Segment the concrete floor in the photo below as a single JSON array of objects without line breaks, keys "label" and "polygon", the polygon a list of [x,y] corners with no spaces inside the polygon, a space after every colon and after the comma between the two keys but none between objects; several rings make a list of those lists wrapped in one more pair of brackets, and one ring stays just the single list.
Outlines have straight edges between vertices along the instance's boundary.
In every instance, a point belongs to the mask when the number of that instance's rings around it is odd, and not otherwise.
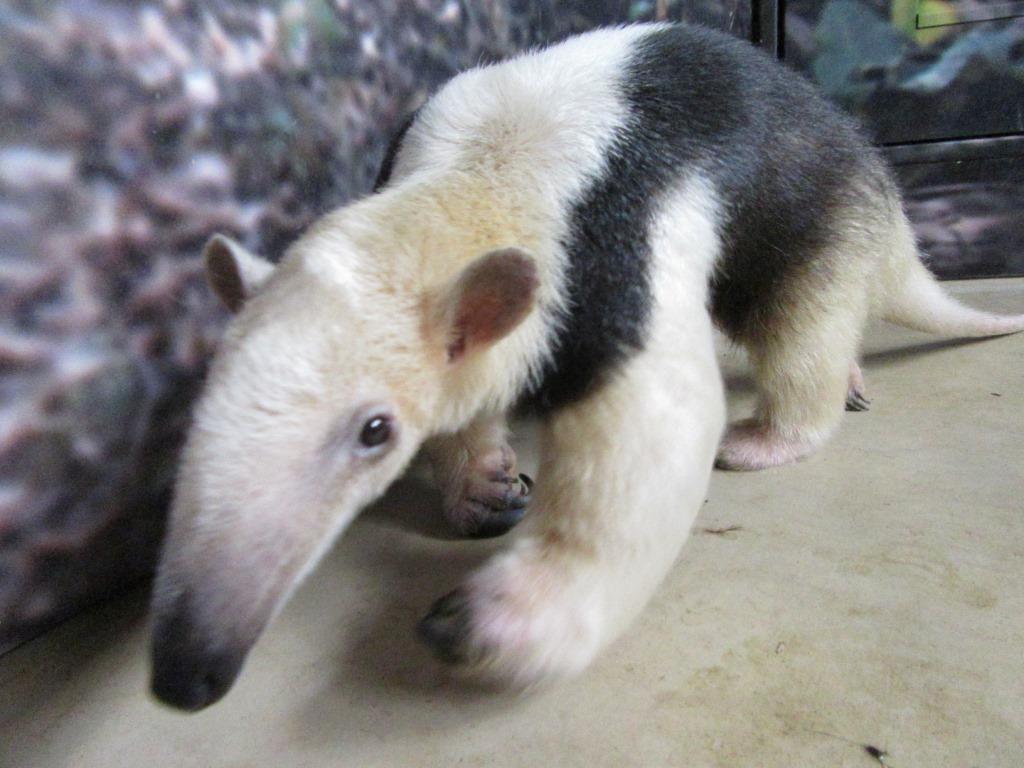
[{"label": "concrete floor", "polygon": [[[235,688],[223,702],[189,717],[161,709],[146,696],[145,595],[141,593],[92,612],[0,658],[0,766],[174,766],[475,766],[864,766],[879,765],[864,745],[885,749],[890,768],[933,767],[1019,768],[1024,756],[1024,335],[969,343],[941,341],[896,329],[877,327],[870,331],[864,366],[873,403],[870,413],[849,414],[838,437],[820,454],[801,464],[755,474],[715,474],[711,496],[679,561],[640,621],[581,678],[527,697],[483,692],[449,679],[412,637],[414,623],[430,604],[498,544],[442,541],[424,535],[434,514],[424,494],[406,490],[361,520],[320,567],[257,646]],[[955,284],[969,303],[1004,311],[1024,311],[1024,280]],[[751,387],[734,352],[724,356],[734,414],[750,409]]]}]

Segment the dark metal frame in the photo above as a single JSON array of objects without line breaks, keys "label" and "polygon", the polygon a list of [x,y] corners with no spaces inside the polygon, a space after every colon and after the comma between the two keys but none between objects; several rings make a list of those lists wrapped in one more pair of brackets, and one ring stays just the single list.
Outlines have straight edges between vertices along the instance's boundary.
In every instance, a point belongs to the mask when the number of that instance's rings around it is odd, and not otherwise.
[{"label": "dark metal frame", "polygon": [[[934,139],[880,144],[881,150],[902,179],[942,178],[954,183],[959,177],[961,168],[966,168],[973,161],[1005,161],[1011,167],[1019,167],[1024,160],[1024,133],[988,136],[965,136],[960,138]],[[784,60],[786,29],[785,22],[786,0],[752,0],[752,41],[775,58]],[[945,268],[936,270],[945,278],[1021,275],[1019,266],[1011,266],[1008,271],[980,272],[977,263],[973,265],[947,262]]]},{"label": "dark metal frame", "polygon": [[[982,137],[966,137],[958,139],[943,139],[912,142],[881,144],[890,162],[897,164],[1020,157],[1024,156],[1024,133]],[[785,58],[785,0],[752,0],[752,41],[779,60]]]},{"label": "dark metal frame", "polygon": [[1024,157],[1024,134],[984,137],[976,137],[948,140],[929,140],[925,141],[882,145],[883,151],[889,161],[895,165],[901,165],[931,162],[962,161],[986,159],[1013,158]]},{"label": "dark metal frame", "polygon": [[755,44],[763,48],[775,58],[780,59],[784,57],[784,0],[752,0],[752,37]]}]

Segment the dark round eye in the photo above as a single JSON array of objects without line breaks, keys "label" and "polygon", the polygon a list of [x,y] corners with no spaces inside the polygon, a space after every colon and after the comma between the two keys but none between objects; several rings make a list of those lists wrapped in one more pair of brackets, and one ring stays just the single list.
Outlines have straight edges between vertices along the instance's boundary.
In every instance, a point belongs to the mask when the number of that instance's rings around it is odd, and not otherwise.
[{"label": "dark round eye", "polygon": [[374,416],[365,423],[360,434],[360,443],[365,447],[370,448],[379,446],[387,442],[391,435],[392,430],[390,419],[385,416]]}]

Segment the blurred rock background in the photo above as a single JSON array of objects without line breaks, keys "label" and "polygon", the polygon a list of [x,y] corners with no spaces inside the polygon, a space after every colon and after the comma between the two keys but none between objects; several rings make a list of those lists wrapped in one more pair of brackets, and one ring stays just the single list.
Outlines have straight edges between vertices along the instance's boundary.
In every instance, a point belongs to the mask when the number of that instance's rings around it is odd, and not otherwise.
[{"label": "blurred rock background", "polygon": [[875,142],[902,145],[970,139],[975,145],[969,153],[955,148],[944,155],[902,152],[896,172],[905,192],[906,208],[932,269],[942,277],[1024,275],[1024,96],[1024,3],[993,3],[982,0],[787,0],[785,4],[785,60],[809,76],[835,101],[860,119]]},{"label": "blurred rock background", "polygon": [[27,0],[0,4],[0,652],[82,607],[144,579],[153,568],[181,441],[196,392],[226,316],[203,284],[198,251],[215,230],[231,234],[274,259],[312,218],[369,190],[392,130],[435,88],[461,69],[602,24],[659,18],[699,20],[748,36],[750,11],[739,0],[680,2],[513,0],[280,0],[271,2],[166,0]]}]

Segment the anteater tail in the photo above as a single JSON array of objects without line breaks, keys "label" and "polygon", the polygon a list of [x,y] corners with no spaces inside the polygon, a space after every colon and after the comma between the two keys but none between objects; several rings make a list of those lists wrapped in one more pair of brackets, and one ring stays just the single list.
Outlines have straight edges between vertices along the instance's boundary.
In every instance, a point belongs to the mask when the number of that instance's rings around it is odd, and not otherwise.
[{"label": "anteater tail", "polygon": [[959,337],[982,337],[1009,334],[1024,330],[1024,315],[1002,316],[974,309],[964,305],[946,293],[922,262],[908,223],[903,215],[898,213],[897,232],[891,255],[890,270],[879,313],[883,319],[906,327],[930,333]]}]

